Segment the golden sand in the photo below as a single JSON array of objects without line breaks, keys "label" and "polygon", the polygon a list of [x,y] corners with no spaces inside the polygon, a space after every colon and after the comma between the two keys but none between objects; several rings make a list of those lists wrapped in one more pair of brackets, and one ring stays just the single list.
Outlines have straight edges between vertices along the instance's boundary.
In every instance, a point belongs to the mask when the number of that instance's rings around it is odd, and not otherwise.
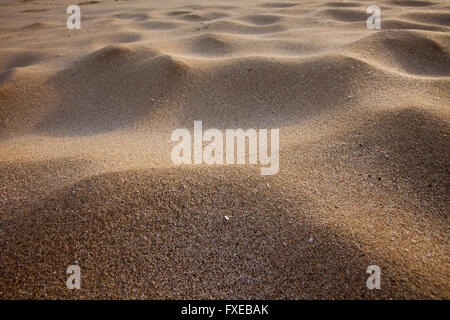
[{"label": "golden sand", "polygon": [[[376,0],[382,11],[381,30],[366,29],[367,9],[374,1],[204,1],[200,0],[128,1],[88,1],[81,6],[81,30],[68,30],[66,9],[73,1],[9,0],[0,2],[0,299],[22,298],[279,299],[385,299],[450,299],[449,223],[450,195],[450,5],[445,0]],[[280,128],[280,171],[274,176],[260,176],[259,167],[248,165],[208,166],[173,166],[171,132],[178,128],[192,128],[194,120],[202,120],[204,128]],[[66,268],[75,263],[81,267],[82,289],[68,290]],[[381,290],[367,290],[367,266],[379,265],[381,272]]]}]

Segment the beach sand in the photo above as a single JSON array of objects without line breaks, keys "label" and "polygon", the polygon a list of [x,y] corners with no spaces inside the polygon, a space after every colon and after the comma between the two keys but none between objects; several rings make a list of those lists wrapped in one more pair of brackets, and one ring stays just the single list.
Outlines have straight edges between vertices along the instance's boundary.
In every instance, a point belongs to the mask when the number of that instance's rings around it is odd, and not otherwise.
[{"label": "beach sand", "polygon": [[[81,3],[81,30],[66,28],[67,8],[73,1],[5,0],[0,2],[0,299],[392,299],[450,299],[449,215],[450,201],[450,4],[443,0],[323,1],[205,1],[199,0],[129,1],[89,1]],[[178,128],[192,129],[195,120],[203,121],[203,128],[280,129],[279,173],[262,177],[259,165],[173,165],[171,132]],[[81,290],[68,290],[66,267],[76,264],[81,268]],[[366,7],[375,4],[381,8],[381,30],[368,30]],[[369,290],[366,285],[370,264],[381,268],[381,289]]]}]

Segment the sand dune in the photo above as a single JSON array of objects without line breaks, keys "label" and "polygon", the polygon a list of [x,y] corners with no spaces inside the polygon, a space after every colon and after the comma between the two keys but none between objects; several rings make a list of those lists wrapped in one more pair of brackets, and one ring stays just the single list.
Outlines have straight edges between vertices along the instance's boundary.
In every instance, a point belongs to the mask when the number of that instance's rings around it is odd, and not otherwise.
[{"label": "sand dune", "polygon": [[[68,0],[56,2],[11,0],[0,3],[0,298],[61,298],[296,299],[346,298],[379,299],[450,298],[449,260],[450,148],[450,8],[445,1],[389,0],[378,3],[382,11],[381,30],[366,29],[368,1],[207,1],[199,0],[133,1],[82,1],[82,30],[68,30],[65,23]],[[178,128],[192,129],[195,120],[202,120],[204,128],[280,128],[280,170],[275,176],[261,176],[258,167],[249,165],[175,166],[171,159],[171,132]],[[67,290],[67,266],[77,263],[82,268],[82,290]],[[382,268],[382,290],[368,290],[366,268],[374,263]]]},{"label": "sand dune", "polygon": [[398,71],[419,75],[436,76],[450,76],[450,68],[446,68],[450,63],[450,53],[449,49],[450,37],[446,35],[438,35],[431,37],[424,32],[399,30],[388,30],[381,31],[371,36],[367,37],[348,46],[366,57],[369,47],[372,52],[373,60],[379,60],[376,62],[385,64],[388,69]]}]

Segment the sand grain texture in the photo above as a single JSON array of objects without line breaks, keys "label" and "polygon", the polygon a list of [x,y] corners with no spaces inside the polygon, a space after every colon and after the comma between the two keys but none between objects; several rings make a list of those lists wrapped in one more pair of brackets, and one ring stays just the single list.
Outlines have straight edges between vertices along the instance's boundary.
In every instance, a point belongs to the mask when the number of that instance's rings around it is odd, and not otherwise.
[{"label": "sand grain texture", "polygon": [[[208,1],[196,0],[134,1],[82,1],[82,30],[67,30],[65,9],[72,1],[5,1],[0,2],[0,298],[129,299],[450,299],[449,219],[450,193],[450,9],[446,1],[390,0],[377,2],[382,11],[382,30],[366,29],[368,1]],[[203,121],[203,128],[280,128],[280,172],[273,176],[260,176],[259,166],[173,166],[171,132],[178,128],[193,128],[194,119]],[[368,290],[366,268],[374,263],[382,268],[382,290]],[[68,290],[66,268],[77,263],[82,271],[82,290]]]}]

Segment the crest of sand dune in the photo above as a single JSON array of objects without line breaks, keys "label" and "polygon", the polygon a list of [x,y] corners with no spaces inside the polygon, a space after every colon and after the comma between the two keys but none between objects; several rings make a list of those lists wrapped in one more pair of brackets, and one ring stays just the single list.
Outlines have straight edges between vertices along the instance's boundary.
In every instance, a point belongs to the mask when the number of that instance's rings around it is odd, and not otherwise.
[{"label": "crest of sand dune", "polygon": [[[368,1],[219,1],[185,0],[145,1],[81,1],[81,30],[68,30],[66,9],[73,1],[11,0],[0,2],[0,298],[75,298],[282,299],[354,298],[373,299],[450,298],[449,224],[450,194],[450,7],[446,1],[392,0],[377,1],[382,13],[381,30],[366,29]],[[202,120],[204,128],[280,128],[280,171],[274,176],[261,176],[257,165],[208,166],[173,166],[171,132],[178,128],[192,129],[194,120]],[[82,270],[82,290],[68,290],[66,268],[76,262]],[[367,290],[367,266],[378,265],[382,271],[381,290]]]}]

